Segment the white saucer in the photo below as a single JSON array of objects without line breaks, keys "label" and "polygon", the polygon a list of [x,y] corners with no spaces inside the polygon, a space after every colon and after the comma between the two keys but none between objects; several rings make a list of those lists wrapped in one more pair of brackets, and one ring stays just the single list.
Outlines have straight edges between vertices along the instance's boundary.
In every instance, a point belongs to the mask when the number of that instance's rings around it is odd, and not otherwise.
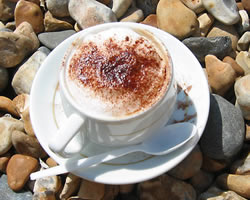
[{"label": "white saucer", "polygon": [[[134,153],[106,163],[84,170],[78,170],[73,173],[76,175],[89,180],[106,184],[127,184],[141,182],[158,176],[168,171],[182,161],[190,152],[194,148],[202,134],[206,124],[208,116],[210,102],[208,85],[206,77],[200,64],[190,50],[174,37],[167,33],[162,36],[162,31],[149,26],[146,28],[157,36],[161,34],[161,39],[168,44],[168,49],[172,58],[177,82],[181,89],[178,94],[176,108],[169,122],[172,123],[184,121],[188,121],[196,124],[198,131],[198,137],[192,139],[185,145],[173,152],[164,156],[150,156],[143,153]],[[30,101],[30,112],[32,124],[35,132],[40,143],[47,153],[57,162],[61,164],[68,160],[61,157],[51,151],[48,147],[47,138],[51,138],[65,118],[61,104],[61,100],[58,91],[58,73],[61,62],[65,52],[72,41],[78,37],[79,33],[78,32],[63,42],[50,53],[40,68],[33,82]],[[110,150],[110,148],[103,147],[90,142],[82,152],[82,156],[89,156]]]}]

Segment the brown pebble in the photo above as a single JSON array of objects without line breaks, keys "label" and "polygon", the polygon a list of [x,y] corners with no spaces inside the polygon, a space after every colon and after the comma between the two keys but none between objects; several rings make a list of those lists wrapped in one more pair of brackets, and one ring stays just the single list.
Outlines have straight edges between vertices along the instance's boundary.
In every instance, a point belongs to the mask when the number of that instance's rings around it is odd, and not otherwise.
[{"label": "brown pebble", "polygon": [[10,153],[7,153],[3,155],[0,157],[0,171],[5,173],[6,171],[7,165],[10,159],[11,155]]},{"label": "brown pebble", "polygon": [[50,167],[53,167],[58,165],[55,160],[50,157],[46,160],[46,164]]},{"label": "brown pebble", "polygon": [[238,76],[242,76],[244,75],[244,71],[240,66],[234,59],[229,56],[226,56],[223,60],[223,62],[230,64],[235,71],[237,75]]},{"label": "brown pebble", "polygon": [[217,172],[227,167],[227,163],[225,162],[212,159],[204,155],[203,154],[203,158],[202,169],[203,169],[209,172]]},{"label": "brown pebble", "polygon": [[144,21],[140,22],[143,24],[149,25],[153,26],[157,28],[158,27],[157,24],[157,18],[156,14],[151,14],[145,18]]}]

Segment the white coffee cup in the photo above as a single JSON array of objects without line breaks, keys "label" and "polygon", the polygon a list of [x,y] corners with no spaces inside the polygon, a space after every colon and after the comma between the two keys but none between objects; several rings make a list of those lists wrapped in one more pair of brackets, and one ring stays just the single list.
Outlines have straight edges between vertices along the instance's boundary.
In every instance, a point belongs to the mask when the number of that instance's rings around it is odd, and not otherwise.
[{"label": "white coffee cup", "polygon": [[[59,74],[60,92],[63,106],[67,119],[67,120],[62,128],[61,126],[58,132],[49,142],[49,146],[51,150],[57,153],[65,155],[64,150],[68,143],[74,138],[78,137],[77,139],[81,147],[79,150],[84,147],[85,143],[84,141],[86,137],[91,141],[99,145],[115,147],[136,144],[142,142],[149,136],[153,134],[158,129],[162,127],[167,123],[173,112],[176,100],[176,85],[174,77],[174,68],[166,44],[155,36],[153,32],[147,30],[147,25],[132,23],[108,23],[88,28],[82,31],[79,38],[73,42],[66,54]],[[68,75],[65,71],[75,53],[75,49],[79,48],[87,36],[101,32],[105,30],[115,29],[117,28],[128,29],[140,34],[141,32],[145,37],[149,36],[149,40],[153,39],[160,43],[164,49],[164,53],[167,58],[167,70],[169,70],[169,80],[166,80],[167,84],[166,89],[162,93],[154,104],[135,113],[126,116],[118,117],[117,116],[113,117],[101,115],[84,110],[80,104],[76,102],[75,97],[80,94],[74,93],[74,94],[69,90],[69,86],[66,80]],[[67,147],[67,153],[70,153],[70,149]],[[150,30],[155,30],[151,26]]]}]

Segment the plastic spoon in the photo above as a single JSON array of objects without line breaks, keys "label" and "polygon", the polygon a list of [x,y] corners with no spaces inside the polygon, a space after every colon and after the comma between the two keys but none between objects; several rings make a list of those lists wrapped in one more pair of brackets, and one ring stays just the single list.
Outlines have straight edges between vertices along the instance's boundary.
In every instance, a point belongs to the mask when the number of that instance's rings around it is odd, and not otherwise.
[{"label": "plastic spoon", "polygon": [[141,143],[136,145],[128,146],[117,149],[94,156],[87,158],[70,158],[63,164],[50,168],[36,172],[35,172],[30,175],[31,180],[33,180],[44,177],[57,175],[75,171],[80,168],[85,169],[92,166],[123,156],[130,153],[138,151],[153,155],[164,155],[173,151],[179,148],[186,143],[197,134],[197,130],[196,126],[187,122],[183,123],[178,123],[167,126],[161,129],[150,137],[145,141]]}]

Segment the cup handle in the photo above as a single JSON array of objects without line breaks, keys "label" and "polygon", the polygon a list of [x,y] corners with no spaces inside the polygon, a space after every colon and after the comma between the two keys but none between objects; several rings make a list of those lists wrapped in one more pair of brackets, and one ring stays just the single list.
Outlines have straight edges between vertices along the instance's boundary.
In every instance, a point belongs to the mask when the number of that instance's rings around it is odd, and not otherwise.
[{"label": "cup handle", "polygon": [[71,114],[65,123],[59,130],[54,137],[50,140],[49,145],[48,145],[51,150],[56,153],[60,153],[64,150],[67,145],[78,132],[81,127],[84,123],[85,119],[77,114]]}]

